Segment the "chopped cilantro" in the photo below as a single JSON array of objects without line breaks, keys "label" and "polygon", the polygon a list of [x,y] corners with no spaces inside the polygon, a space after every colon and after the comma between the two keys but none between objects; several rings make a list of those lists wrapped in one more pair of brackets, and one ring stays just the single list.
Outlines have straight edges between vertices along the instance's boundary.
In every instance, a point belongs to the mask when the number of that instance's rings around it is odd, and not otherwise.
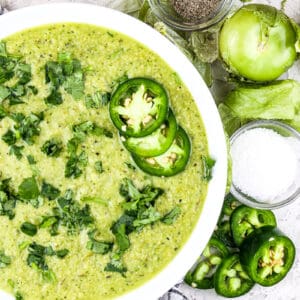
[{"label": "chopped cilantro", "polygon": [[69,254],[69,250],[67,249],[64,249],[56,251],[56,256],[61,259],[65,257],[65,256]]},{"label": "chopped cilantro", "polygon": [[19,62],[17,65],[15,70],[17,78],[19,79],[18,82],[19,85],[24,85],[28,83],[31,79],[31,66],[28,64],[24,64],[26,63]]},{"label": "chopped cilantro", "polygon": [[42,223],[40,224],[40,228],[50,228],[51,235],[55,235],[58,233],[58,229],[59,225],[67,227],[68,233],[73,234],[77,233],[83,229],[94,223],[94,219],[91,215],[89,206],[87,205],[80,207],[79,203],[73,199],[74,197],[72,190],[67,190],[64,196],[57,199],[57,206],[53,208],[53,215],[44,217]]},{"label": "chopped cilantro", "polygon": [[52,185],[44,181],[43,180],[41,191],[41,196],[42,196],[49,199],[49,200],[53,200],[60,196],[60,190],[55,187]]},{"label": "chopped cilantro", "polygon": [[42,228],[49,229],[49,232],[51,236],[56,236],[58,234],[59,218],[54,216],[43,216],[43,218],[40,224],[39,223],[39,228]]},{"label": "chopped cilantro", "polygon": [[97,230],[92,230],[94,231],[89,231],[88,234],[89,240],[87,244],[87,249],[92,251],[93,253],[100,254],[104,255],[111,251],[113,246],[113,243],[104,241],[99,241],[95,239],[96,231]]},{"label": "chopped cilantro", "polygon": [[24,224],[23,222],[20,228],[23,233],[30,236],[33,236],[37,234],[37,226],[34,224],[28,222],[24,222]]},{"label": "chopped cilantro", "polygon": [[81,197],[80,201],[85,202],[92,202],[105,205],[106,206],[108,205],[108,201],[96,196],[86,196],[82,198]]},{"label": "chopped cilantro", "polygon": [[18,290],[15,294],[15,300],[24,300],[24,298],[20,292]]},{"label": "chopped cilantro", "polygon": [[87,95],[85,98],[85,104],[87,108],[93,108],[97,109],[108,104],[110,100],[111,96],[111,94],[107,92],[103,93],[99,91],[98,91],[91,95]]},{"label": "chopped cilantro", "polygon": [[4,86],[1,86],[0,84],[0,102],[1,102],[10,96],[11,93],[8,87]]},{"label": "chopped cilantro", "polygon": [[1,181],[0,182],[0,215],[4,215],[8,216],[9,219],[13,219],[15,215],[15,214],[14,210],[16,205],[17,199],[17,197],[14,192],[9,185],[11,179],[9,178]]},{"label": "chopped cilantro", "polygon": [[49,256],[56,256],[61,259],[65,257],[69,252],[69,250],[65,249],[54,251],[52,247],[50,246],[45,247],[45,246],[40,245],[35,242],[32,242],[28,247],[28,251],[29,253],[27,258],[27,262],[28,266],[40,272],[42,276],[43,280],[47,281],[48,282],[54,282],[56,281],[56,277],[54,272],[50,269],[49,268],[46,261],[46,257]]},{"label": "chopped cilantro", "polygon": [[119,273],[124,277],[126,276],[124,275],[127,271],[127,269],[124,265],[121,259],[121,254],[116,252],[117,253],[113,253],[111,256],[110,262],[106,265],[104,270],[108,272],[115,272]]},{"label": "chopped cilantro", "polygon": [[3,268],[4,268],[11,264],[12,260],[11,261],[11,257],[7,256],[3,250],[0,250],[0,269]]},{"label": "chopped cilantro", "polygon": [[79,155],[73,154],[70,156],[67,162],[65,169],[65,177],[68,178],[78,178],[83,172],[83,168],[86,167],[86,166],[88,162],[88,158],[85,151],[82,151]]},{"label": "chopped cilantro", "polygon": [[84,73],[82,69],[81,64],[77,59],[73,59],[69,53],[59,53],[58,56],[57,62],[51,61],[47,62],[45,66],[46,83],[49,83],[51,87],[51,93],[45,100],[46,103],[57,105],[62,103],[62,96],[58,88],[63,87],[67,93],[71,95],[75,100],[81,99],[84,95]]},{"label": "chopped cilantro", "polygon": [[202,178],[207,181],[210,181],[212,178],[212,171],[216,161],[213,159],[209,157],[202,156],[203,173]]},{"label": "chopped cilantro", "polygon": [[24,146],[22,146],[12,145],[9,150],[9,155],[15,155],[18,160],[20,160],[22,157],[23,156],[21,151],[24,149]]},{"label": "chopped cilantro", "polygon": [[47,155],[47,156],[54,157],[58,157],[60,154],[63,148],[62,143],[61,141],[54,138],[51,139],[46,141],[41,148],[41,151]]},{"label": "chopped cilantro", "polygon": [[1,120],[7,116],[7,113],[1,104],[0,107],[0,120]]},{"label": "chopped cilantro", "polygon": [[46,97],[44,101],[45,101],[46,104],[57,105],[59,105],[63,103],[62,95],[61,92],[55,89],[52,89],[51,93]]},{"label": "chopped cilantro", "polygon": [[180,214],[181,212],[180,208],[178,207],[173,208],[170,212],[169,212],[161,218],[161,222],[162,222],[168,225],[172,225],[176,220]]},{"label": "chopped cilantro", "polygon": [[43,113],[39,114],[40,115],[31,113],[27,116],[25,116],[19,113],[11,116],[15,121],[17,123],[14,125],[15,129],[23,140],[28,144],[31,145],[34,143],[34,137],[39,135],[40,133],[40,129],[39,125],[40,123],[43,119]]},{"label": "chopped cilantro", "polygon": [[28,155],[27,158],[29,164],[32,165],[36,164],[36,162],[33,156],[32,155]]},{"label": "chopped cilantro", "polygon": [[17,140],[17,136],[16,136],[15,132],[9,129],[2,137],[2,139],[5,143],[9,145],[13,145],[15,144]]},{"label": "chopped cilantro", "polygon": [[104,172],[103,168],[102,161],[96,161],[94,165],[95,170],[100,174]]},{"label": "chopped cilantro", "polygon": [[20,185],[19,186],[18,191],[18,195],[22,198],[20,199],[26,200],[37,199],[39,195],[39,188],[37,183],[35,177],[31,177],[24,179]]}]

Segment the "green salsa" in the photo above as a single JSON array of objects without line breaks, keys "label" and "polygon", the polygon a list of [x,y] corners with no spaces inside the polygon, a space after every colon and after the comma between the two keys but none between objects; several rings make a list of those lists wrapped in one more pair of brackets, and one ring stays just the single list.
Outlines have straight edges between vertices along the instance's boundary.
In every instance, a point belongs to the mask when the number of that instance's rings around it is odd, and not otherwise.
[{"label": "green salsa", "polygon": [[[13,293],[20,292],[24,299],[36,300],[69,299],[85,300],[110,299],[121,295],[143,284],[164,268],[175,256],[189,237],[198,219],[207,192],[207,182],[204,178],[202,160],[209,154],[204,127],[196,105],[189,92],[175,72],[157,55],[131,38],[110,30],[89,25],[68,23],[43,26],[18,33],[5,39],[8,52],[21,57],[31,67],[32,77],[28,85],[36,88],[22,97],[23,102],[13,106],[3,102],[3,107],[11,114],[22,113],[26,116],[33,113],[39,116],[34,126],[40,130],[30,137],[24,136],[19,142],[23,147],[19,156],[10,151],[15,138],[8,131],[13,129],[16,123],[12,118],[3,117],[0,123],[0,136],[7,135],[0,140],[0,161],[1,179],[10,178],[10,187],[29,199],[40,193],[35,186],[42,187],[42,201],[34,205],[25,201],[18,201],[14,210],[15,216],[10,219],[6,216],[0,216],[0,248],[6,261],[0,273],[0,289]],[[180,174],[168,178],[148,176],[136,167],[129,153],[123,146],[117,131],[110,119],[107,105],[87,105],[87,95],[94,95],[99,91],[110,94],[118,81],[123,76],[152,78],[163,85],[168,92],[172,109],[179,125],[183,127],[191,139],[192,151],[187,168]],[[140,189],[146,185],[158,187],[165,192],[156,199],[155,208],[163,216],[176,207],[180,207],[180,214],[174,223],[156,222],[130,234],[130,248],[124,252],[122,259],[127,269],[126,274],[104,271],[110,260],[110,253],[115,237],[111,229],[112,224],[122,215],[124,199],[118,191],[123,178],[128,178]],[[51,235],[47,229],[40,225],[43,217],[51,215],[53,207],[57,206],[56,199],[61,191],[61,197],[70,188],[74,193],[74,200],[81,207],[88,203],[97,233],[97,240],[109,242],[99,248],[89,233],[89,226],[82,228],[75,234],[71,234],[66,227],[60,225],[55,235]],[[58,53],[69,53],[75,59],[79,60],[84,74],[84,95],[81,90],[75,95],[68,92],[66,87],[58,86],[55,91],[60,93],[61,97],[48,98],[51,88],[45,78],[45,65],[50,61],[57,61]],[[37,270],[28,264],[28,245],[34,243],[53,248],[39,260],[52,270],[48,277],[56,279],[45,281]],[[74,126],[89,121],[102,129],[101,134],[86,134],[78,147],[78,154],[69,162],[71,155],[68,143],[74,135]],[[66,172],[66,163],[72,171]],[[8,84],[13,84],[13,78]]]}]

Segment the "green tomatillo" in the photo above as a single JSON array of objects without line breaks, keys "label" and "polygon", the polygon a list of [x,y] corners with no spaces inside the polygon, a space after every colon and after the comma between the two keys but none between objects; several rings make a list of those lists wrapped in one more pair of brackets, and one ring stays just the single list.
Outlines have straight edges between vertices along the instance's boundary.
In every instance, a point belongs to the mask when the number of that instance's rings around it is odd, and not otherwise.
[{"label": "green tomatillo", "polygon": [[297,53],[299,50],[299,27],[294,21],[290,19],[282,12],[271,6],[259,4],[250,4],[242,7],[236,13],[226,20],[220,32],[219,44],[221,57],[231,72],[236,75],[252,81],[262,82],[271,81],[277,78],[287,70],[294,62],[297,57]]}]

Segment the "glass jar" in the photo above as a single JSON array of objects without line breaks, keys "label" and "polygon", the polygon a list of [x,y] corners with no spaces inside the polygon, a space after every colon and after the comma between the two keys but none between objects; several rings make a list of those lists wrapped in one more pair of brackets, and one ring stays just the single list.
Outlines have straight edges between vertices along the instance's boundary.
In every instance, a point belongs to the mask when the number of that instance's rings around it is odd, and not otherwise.
[{"label": "glass jar", "polygon": [[226,17],[230,10],[235,0],[220,0],[220,4],[217,5],[215,10],[208,15],[202,18],[197,19],[197,21],[190,21],[186,20],[179,15],[174,9],[172,4],[170,0],[149,0],[150,5],[154,13],[161,21],[174,28],[174,29],[186,31],[201,30],[207,29],[219,23]]}]

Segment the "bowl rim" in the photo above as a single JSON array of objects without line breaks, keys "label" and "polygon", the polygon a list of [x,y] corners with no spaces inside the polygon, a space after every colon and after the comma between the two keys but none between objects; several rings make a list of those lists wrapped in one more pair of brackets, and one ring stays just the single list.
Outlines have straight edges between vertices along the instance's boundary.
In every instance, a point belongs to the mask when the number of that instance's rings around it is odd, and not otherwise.
[{"label": "bowl rim", "polygon": [[[251,207],[258,209],[278,209],[290,204],[300,197],[300,185],[288,198],[278,202],[271,203],[261,202],[257,201],[250,196],[242,192],[239,188],[235,186],[233,180],[232,181],[230,192],[234,197],[242,203]],[[247,131],[258,128],[266,128],[270,127],[270,129],[275,130],[272,128],[278,128],[282,129],[291,134],[292,137],[296,138],[300,144],[300,133],[292,127],[285,123],[281,122],[277,120],[269,120],[265,119],[263,120],[255,120],[248,123],[244,125],[234,132],[230,139],[230,147],[234,143],[237,138]]]},{"label": "bowl rim", "polygon": [[[151,27],[130,16],[115,10],[97,5],[78,3],[50,3],[27,7],[4,14],[0,18],[0,39],[26,29],[42,25],[58,23],[83,23],[108,28],[119,32],[139,42],[162,58],[180,77],[192,95],[199,110],[206,132],[210,156],[216,159],[212,179],[209,183],[206,197],[198,221],[188,239],[175,256],[162,270],[140,286],[117,298],[121,300],[157,299],[175,284],[182,279],[186,272],[194,263],[210,239],[218,219],[224,199],[227,177],[227,150],[224,129],[216,105],[204,81],[192,64],[179,49],[163,36]],[[6,294],[6,296],[0,294],[2,300],[13,299]]]}]

